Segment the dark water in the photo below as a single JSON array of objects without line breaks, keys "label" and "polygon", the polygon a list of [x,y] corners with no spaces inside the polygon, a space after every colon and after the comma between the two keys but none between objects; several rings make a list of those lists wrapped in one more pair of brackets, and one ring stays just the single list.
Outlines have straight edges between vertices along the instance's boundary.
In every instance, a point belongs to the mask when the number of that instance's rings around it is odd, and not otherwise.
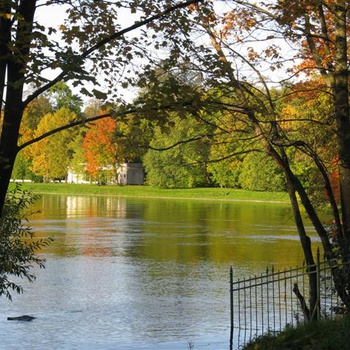
[{"label": "dark water", "polygon": [[[300,265],[303,259],[289,206],[273,204],[155,199],[45,195],[37,205],[41,212],[33,217],[30,222],[39,236],[52,236],[56,241],[42,253],[47,259],[47,269],[37,271],[37,281],[33,284],[25,284],[24,295],[14,295],[13,303],[4,299],[0,300],[0,349],[159,349],[163,350],[210,349],[216,350],[229,349],[230,320],[229,309],[229,266],[233,266],[235,278],[263,272],[267,266],[273,265],[278,269]],[[9,322],[5,318],[23,314],[33,315],[38,318],[29,323]]]}]

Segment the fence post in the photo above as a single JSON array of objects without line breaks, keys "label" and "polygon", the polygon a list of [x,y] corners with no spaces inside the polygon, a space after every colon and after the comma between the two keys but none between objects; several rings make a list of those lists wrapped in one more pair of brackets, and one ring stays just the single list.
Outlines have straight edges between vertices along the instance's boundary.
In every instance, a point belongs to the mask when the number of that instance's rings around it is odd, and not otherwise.
[{"label": "fence post", "polygon": [[231,320],[230,339],[230,348],[232,348],[233,340],[234,319],[234,315],[233,298],[233,269],[231,265],[230,270],[230,314]]}]

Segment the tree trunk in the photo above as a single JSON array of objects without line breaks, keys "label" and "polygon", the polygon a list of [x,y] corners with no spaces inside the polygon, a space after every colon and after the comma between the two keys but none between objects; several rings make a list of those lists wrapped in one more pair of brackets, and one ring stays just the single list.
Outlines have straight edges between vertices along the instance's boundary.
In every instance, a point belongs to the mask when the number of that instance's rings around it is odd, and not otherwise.
[{"label": "tree trunk", "polygon": [[305,230],[305,227],[302,218],[296,194],[295,184],[292,177],[287,176],[287,187],[295,221],[300,240],[304,254],[306,262],[308,275],[309,279],[309,288],[310,306],[308,310],[304,308],[304,312],[309,312],[307,319],[310,320],[314,320],[320,314],[316,310],[320,308],[320,304],[318,298],[318,289],[316,269],[317,268],[314,259],[311,246],[311,241]]},{"label": "tree trunk", "polygon": [[[25,105],[22,100],[27,64],[29,57],[30,46],[32,38],[33,22],[36,5],[36,0],[21,1],[17,11],[18,21],[16,35],[12,43],[6,43],[1,50],[7,50],[7,54],[3,61],[7,69],[7,89],[1,93],[6,94],[4,114],[0,143],[0,215],[2,212],[6,195],[18,149],[19,130]],[[10,44],[15,46],[15,50],[11,51],[7,49]],[[3,94],[0,98],[4,98]]]},{"label": "tree trunk", "polygon": [[335,44],[336,48],[335,59],[335,69],[334,76],[335,76],[333,89],[337,127],[337,132],[339,152],[339,163],[340,183],[341,197],[342,217],[344,229],[344,236],[348,241],[350,237],[350,134],[349,111],[349,99],[347,55],[346,11],[343,6],[344,1],[338,1],[338,6],[336,6],[336,13],[334,17],[336,24],[336,39]]},{"label": "tree trunk", "polygon": [[[4,120],[1,134],[0,145],[0,213],[2,213],[3,208],[7,191],[11,177],[11,175],[16,157],[18,152],[18,147],[17,142],[19,135],[19,130],[23,112],[22,93],[22,89],[14,88],[9,85],[8,87],[7,96],[4,114]],[[8,66],[8,77],[12,79],[13,72],[16,68]]]}]

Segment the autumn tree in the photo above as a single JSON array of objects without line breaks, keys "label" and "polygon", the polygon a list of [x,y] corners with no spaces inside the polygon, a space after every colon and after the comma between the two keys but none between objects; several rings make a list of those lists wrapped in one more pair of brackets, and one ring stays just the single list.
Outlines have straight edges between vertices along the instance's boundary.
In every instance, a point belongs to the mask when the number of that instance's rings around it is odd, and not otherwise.
[{"label": "autumn tree", "polygon": [[48,96],[46,95],[40,95],[30,103],[26,107],[23,114],[23,121],[21,125],[20,133],[22,140],[20,141],[24,142],[32,138],[34,136],[29,133],[34,132],[37,127],[42,117],[47,114],[53,111],[53,109]]},{"label": "autumn tree", "polygon": [[[77,130],[73,129],[64,130],[51,136],[37,142],[30,146],[27,150],[31,153],[32,165],[32,170],[35,174],[40,175],[47,181],[55,179],[64,179],[67,173],[70,160],[72,157],[72,150],[70,146],[77,134]],[[41,135],[49,131],[57,128],[68,123],[76,118],[76,114],[65,107],[63,107],[53,113],[46,114],[41,120],[35,132],[34,137]]]},{"label": "autumn tree", "polygon": [[[262,151],[274,160],[284,174],[299,236],[307,265],[312,268],[315,264],[310,238],[304,224],[301,206],[303,206],[321,240],[326,257],[332,265],[336,289],[345,304],[350,307],[349,278],[333,258],[348,261],[350,230],[350,123],[349,118],[348,43],[349,5],[347,1],[298,1],[254,2],[247,0],[233,0],[220,4],[192,6],[194,19],[191,26],[194,40],[189,49],[178,53],[177,61],[170,58],[166,60],[168,71],[182,62],[192,62],[191,70],[203,73],[205,93],[198,90],[190,91],[181,88],[182,80],[168,79],[174,94],[168,94],[164,84],[159,84],[159,89],[151,94],[144,106],[163,100],[175,109],[177,104],[182,110],[185,101],[188,112],[197,120],[213,124],[213,119],[204,117],[216,113],[216,118],[229,112],[232,116],[231,133],[233,141],[237,139],[237,132],[246,145],[244,152]],[[300,177],[293,164],[293,159],[304,159],[313,163],[312,175],[320,183],[324,190],[318,192],[318,197],[326,195],[334,217],[333,234],[338,246],[332,245],[327,224],[321,221],[316,195],[310,196],[305,186],[305,181],[315,181],[306,176]],[[338,157],[340,201],[336,201],[329,175],[330,160]],[[316,280],[310,274],[310,305],[306,312],[309,318],[315,317],[318,306]],[[304,99],[303,105],[308,108],[307,112],[295,110],[294,116],[282,106],[291,94]],[[311,136],[327,135],[335,147],[325,149],[326,145]],[[223,123],[218,119],[218,130],[230,133],[230,129],[222,127]],[[140,84],[147,82],[147,77],[140,76]],[[321,100],[327,101],[327,105],[320,105]],[[211,89],[217,94],[210,94]]]},{"label": "autumn tree", "polygon": [[[73,94],[70,88],[63,82],[51,88],[47,93],[39,96],[29,104],[24,111],[20,132],[19,144],[23,144],[31,140],[36,137],[41,135],[44,131],[47,132],[54,129],[54,126],[58,127],[67,124],[81,113],[81,109],[82,101],[80,97]],[[12,177],[18,179],[37,179],[42,178],[42,174],[36,174],[37,170],[33,172],[33,149],[25,148],[18,156],[15,163]],[[43,123],[47,125],[48,121],[43,122],[42,119],[49,113],[54,120],[50,128],[43,128]],[[62,121],[57,123],[57,119],[55,112],[64,107],[68,113],[65,120],[64,116],[58,117]],[[34,162],[34,168],[37,168],[38,162]],[[69,155],[61,149],[63,155]],[[73,118],[71,111],[76,114]],[[44,157],[39,151],[40,157]],[[47,154],[47,150],[44,152]]]},{"label": "autumn tree", "polygon": [[[333,117],[333,109],[331,95],[324,90],[319,79],[312,78],[305,82],[298,83],[291,87],[281,100],[278,107],[279,115],[284,132],[288,133],[290,138],[300,139],[311,147],[316,150],[320,158],[326,166],[329,175],[332,171],[332,164],[337,157],[336,152],[337,147],[336,138],[332,122],[330,122]],[[300,152],[295,148],[290,147],[288,153],[293,171],[300,179],[308,193],[315,201],[315,205],[319,204],[324,206],[328,204],[326,196],[321,196],[324,191],[324,185],[319,170],[314,162],[312,162],[307,154]],[[333,191],[333,192],[339,200],[339,196]]]},{"label": "autumn tree", "polygon": [[110,182],[112,178],[116,176],[116,168],[117,164],[116,153],[117,153],[116,146],[114,139],[116,124],[115,120],[108,118],[109,119],[96,121],[93,126],[89,128],[84,137],[82,146],[84,151],[85,165],[85,170],[91,175],[92,179],[101,183]]}]

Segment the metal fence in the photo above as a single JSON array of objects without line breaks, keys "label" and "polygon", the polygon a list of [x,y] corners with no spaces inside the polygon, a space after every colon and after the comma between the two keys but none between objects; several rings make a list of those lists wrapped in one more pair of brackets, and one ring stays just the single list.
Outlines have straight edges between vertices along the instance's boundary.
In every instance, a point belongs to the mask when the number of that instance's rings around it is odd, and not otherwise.
[{"label": "metal fence", "polygon": [[301,294],[308,300],[309,294],[309,274],[314,272],[317,276],[317,291],[320,308],[317,316],[325,318],[331,318],[343,308],[343,304],[334,292],[333,280],[331,274],[332,268],[328,262],[324,261],[320,261],[320,256],[318,251],[317,258],[317,265],[309,267],[305,266],[287,269],[282,271],[274,271],[274,269],[267,269],[265,273],[248,278],[244,278],[233,281],[233,271],[231,267],[230,272],[230,290],[231,312],[231,332],[230,339],[231,349],[236,349],[258,335],[268,332],[279,332],[288,325],[292,326],[306,321],[300,302],[293,290],[297,287]]}]

